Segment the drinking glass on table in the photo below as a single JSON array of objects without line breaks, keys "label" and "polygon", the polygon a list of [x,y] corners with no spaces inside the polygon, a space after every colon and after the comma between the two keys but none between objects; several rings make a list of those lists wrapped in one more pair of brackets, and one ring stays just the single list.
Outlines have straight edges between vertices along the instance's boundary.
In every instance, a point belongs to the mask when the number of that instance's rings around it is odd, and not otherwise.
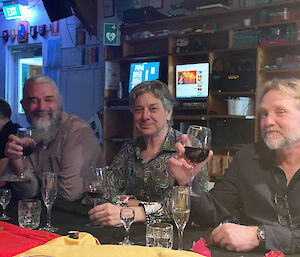
[{"label": "drinking glass on table", "polygon": [[41,205],[41,201],[36,199],[22,199],[24,200],[19,200],[18,205],[18,218],[19,226],[31,229],[36,229],[39,227],[40,221]]},{"label": "drinking glass on table", "polygon": [[188,129],[187,134],[190,144],[185,146],[185,154],[187,158],[191,161],[192,169],[191,167],[190,178],[190,182],[189,184],[191,192],[191,195],[198,196],[192,190],[192,182],[195,176],[194,171],[193,173],[195,163],[199,163],[203,161],[208,157],[211,146],[211,131],[209,128],[201,126],[195,125],[190,125]]},{"label": "drinking glass on table", "polygon": [[[107,167],[100,168],[90,167],[90,168],[85,178],[85,191],[87,195],[87,203],[92,207],[94,207],[105,202],[104,197],[107,191],[106,188],[107,183],[106,182],[106,171]],[[101,224],[97,221],[93,221],[92,223],[88,223],[87,226],[100,226],[101,228]]]},{"label": "drinking glass on table", "polygon": [[9,202],[10,202],[11,196],[11,190],[9,189],[0,189],[0,203],[2,207],[3,211],[1,217],[0,215],[0,220],[5,221],[9,220],[10,218],[10,217],[6,215],[6,208]]},{"label": "drinking glass on table", "polygon": [[190,188],[187,186],[174,186],[173,189],[171,203],[171,210],[173,219],[177,227],[178,233],[178,250],[182,250],[183,248],[183,235],[185,227],[189,219],[190,213]]},{"label": "drinking glass on table", "polygon": [[51,212],[52,206],[57,196],[57,174],[53,172],[43,172],[42,175],[42,184],[41,188],[42,196],[44,203],[47,209],[47,222],[45,227],[44,227],[40,229],[46,231],[50,232],[54,232],[59,229],[51,225]]},{"label": "drinking glass on table", "polygon": [[119,243],[121,245],[131,245],[135,244],[129,239],[129,234],[130,228],[134,220],[135,214],[135,212],[133,208],[126,207],[122,207],[120,211],[120,216],[121,222],[122,222],[126,232],[126,236],[125,236],[124,240]]}]

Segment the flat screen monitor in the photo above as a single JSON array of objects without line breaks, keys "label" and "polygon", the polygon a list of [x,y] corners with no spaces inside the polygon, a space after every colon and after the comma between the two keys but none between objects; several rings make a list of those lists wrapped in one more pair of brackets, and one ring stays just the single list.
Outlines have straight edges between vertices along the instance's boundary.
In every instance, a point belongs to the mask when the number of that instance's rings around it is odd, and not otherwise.
[{"label": "flat screen monitor", "polygon": [[129,93],[136,85],[144,81],[149,81],[159,79],[159,77],[160,61],[155,61],[151,62],[133,63],[130,64],[129,89]]},{"label": "flat screen monitor", "polygon": [[208,96],[209,74],[209,63],[198,63],[194,64],[188,64],[176,65],[176,98],[178,99],[199,98],[203,98]]}]

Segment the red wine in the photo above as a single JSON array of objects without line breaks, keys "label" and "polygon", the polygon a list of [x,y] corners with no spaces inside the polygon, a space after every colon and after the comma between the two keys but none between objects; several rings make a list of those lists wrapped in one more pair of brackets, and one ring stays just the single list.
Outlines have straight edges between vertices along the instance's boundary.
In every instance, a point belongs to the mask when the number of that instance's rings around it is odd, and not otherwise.
[{"label": "red wine", "polygon": [[190,161],[199,163],[200,162],[204,161],[207,157],[209,153],[209,149],[198,148],[192,147],[185,147],[185,154]]},{"label": "red wine", "polygon": [[32,153],[34,149],[33,147],[29,146],[24,146],[23,149],[23,154],[24,156],[28,156],[28,155],[32,154]]},{"label": "red wine", "polygon": [[101,191],[94,191],[92,192],[87,192],[87,195],[92,198],[101,198],[105,192]]}]

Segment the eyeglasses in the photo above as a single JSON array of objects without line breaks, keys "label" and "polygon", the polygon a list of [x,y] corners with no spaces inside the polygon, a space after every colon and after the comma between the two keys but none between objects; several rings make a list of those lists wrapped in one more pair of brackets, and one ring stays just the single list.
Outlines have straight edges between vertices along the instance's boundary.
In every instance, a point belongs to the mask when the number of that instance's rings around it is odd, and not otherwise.
[{"label": "eyeglasses", "polygon": [[292,223],[292,218],[289,209],[289,207],[286,194],[283,196],[276,193],[275,194],[274,201],[278,211],[278,213],[277,218],[278,216],[278,221],[280,224],[285,226],[293,224]]}]

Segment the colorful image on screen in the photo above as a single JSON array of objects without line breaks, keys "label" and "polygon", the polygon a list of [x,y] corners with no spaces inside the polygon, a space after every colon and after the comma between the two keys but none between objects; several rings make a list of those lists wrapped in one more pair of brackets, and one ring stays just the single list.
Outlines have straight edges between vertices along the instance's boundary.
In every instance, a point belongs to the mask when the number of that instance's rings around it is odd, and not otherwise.
[{"label": "colorful image on screen", "polygon": [[134,63],[130,63],[130,67],[129,86],[129,93],[135,86],[144,81],[149,81],[159,79],[159,71],[160,63],[161,62],[158,61],[154,62]]},{"label": "colorful image on screen", "polygon": [[208,97],[209,74],[209,63],[199,63],[195,64],[176,65],[176,98],[185,98],[204,97]]}]

